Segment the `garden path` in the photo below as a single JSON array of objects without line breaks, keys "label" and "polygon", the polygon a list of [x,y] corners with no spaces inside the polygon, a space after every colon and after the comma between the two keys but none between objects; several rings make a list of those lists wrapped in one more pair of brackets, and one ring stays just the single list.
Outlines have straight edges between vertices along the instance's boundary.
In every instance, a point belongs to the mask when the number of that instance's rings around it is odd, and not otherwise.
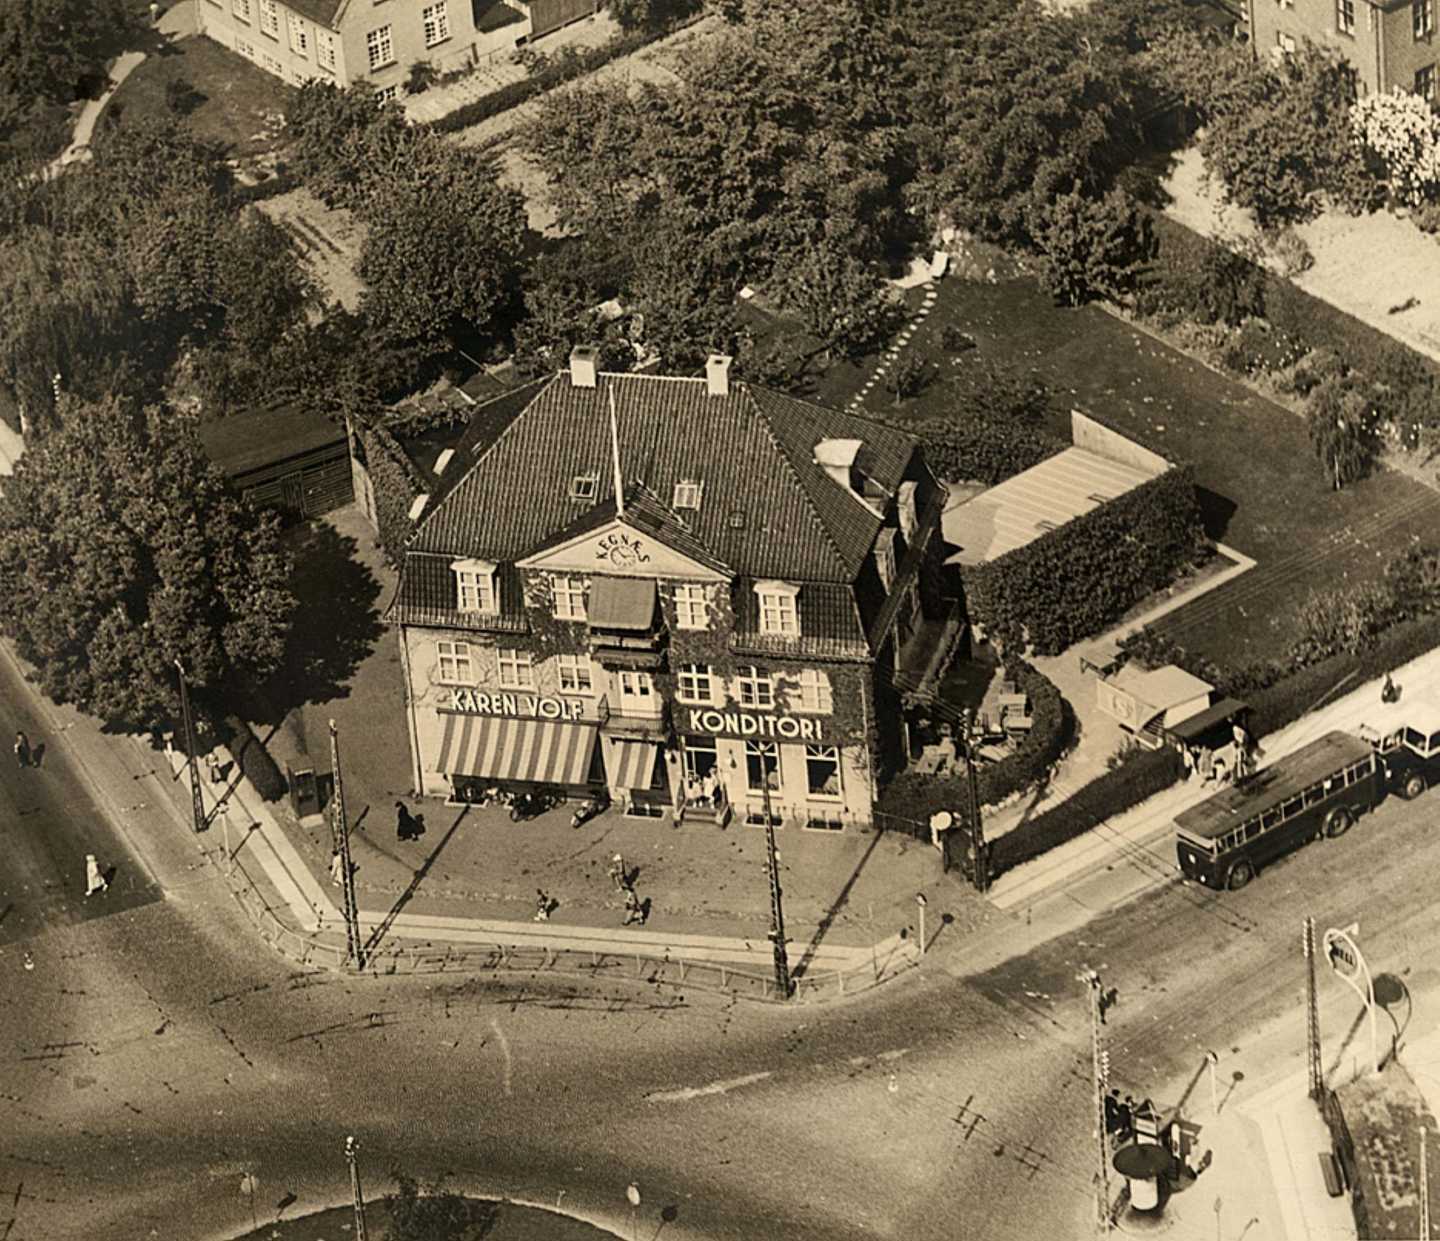
[{"label": "garden path", "polygon": [[[1334,208],[1295,229],[1314,255],[1314,267],[1291,280],[1296,286],[1440,362],[1440,243],[1420,231],[1412,222],[1383,211],[1355,218]],[[1208,182],[1199,150],[1193,146],[1179,153],[1162,187],[1171,199],[1165,214],[1196,231],[1213,238],[1256,235],[1258,231],[1248,211],[1222,202],[1218,187]]]}]

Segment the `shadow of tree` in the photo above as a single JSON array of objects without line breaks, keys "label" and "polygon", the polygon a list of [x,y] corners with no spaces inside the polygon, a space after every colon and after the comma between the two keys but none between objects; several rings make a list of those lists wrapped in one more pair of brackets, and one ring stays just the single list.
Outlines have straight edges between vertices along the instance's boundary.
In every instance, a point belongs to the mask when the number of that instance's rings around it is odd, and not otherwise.
[{"label": "shadow of tree", "polygon": [[382,585],[371,570],[354,557],[359,543],[324,522],[316,521],[292,528],[285,537],[294,562],[290,585],[298,604],[283,660],[276,673],[244,695],[245,717],[258,724],[278,726],[288,713],[301,706],[328,702],[349,696],[348,682],[386,630],[378,606]]}]

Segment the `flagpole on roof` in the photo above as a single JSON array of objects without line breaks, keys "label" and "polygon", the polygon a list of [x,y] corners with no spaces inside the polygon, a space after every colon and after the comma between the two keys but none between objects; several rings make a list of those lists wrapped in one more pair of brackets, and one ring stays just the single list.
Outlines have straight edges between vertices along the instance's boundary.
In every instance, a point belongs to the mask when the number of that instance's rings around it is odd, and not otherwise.
[{"label": "flagpole on roof", "polygon": [[614,481],[617,515],[623,518],[624,514],[623,486],[618,437],[618,427],[613,385],[607,385],[614,474]]}]

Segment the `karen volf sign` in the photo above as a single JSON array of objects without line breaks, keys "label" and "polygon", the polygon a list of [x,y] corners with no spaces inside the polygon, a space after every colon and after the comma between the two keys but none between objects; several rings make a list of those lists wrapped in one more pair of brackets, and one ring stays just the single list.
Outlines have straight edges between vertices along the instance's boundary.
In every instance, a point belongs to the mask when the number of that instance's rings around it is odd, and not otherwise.
[{"label": "karen volf sign", "polygon": [[690,709],[688,715],[690,732],[726,736],[778,738],[816,742],[821,740],[821,720],[781,715],[760,715],[744,712]]},{"label": "karen volf sign", "polygon": [[582,699],[563,698],[519,693],[479,691],[467,688],[454,688],[451,694],[451,709],[458,713],[534,718],[545,720],[571,721],[583,719],[585,705]]}]

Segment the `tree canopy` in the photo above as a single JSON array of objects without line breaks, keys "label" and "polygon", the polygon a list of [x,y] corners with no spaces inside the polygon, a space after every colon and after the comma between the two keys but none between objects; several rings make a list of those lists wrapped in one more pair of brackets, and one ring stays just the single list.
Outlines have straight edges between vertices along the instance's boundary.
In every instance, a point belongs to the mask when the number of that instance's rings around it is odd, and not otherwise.
[{"label": "tree canopy", "polygon": [[201,448],[191,419],[177,412],[111,399],[87,406],[66,398],[60,427],[29,447],[0,494],[0,628],[36,668],[41,688],[49,696],[119,726],[151,727],[173,719],[177,702],[174,660],[180,659],[197,689],[264,676],[279,666],[294,603],[287,587],[289,568],[273,515],[261,515],[234,497]]}]

